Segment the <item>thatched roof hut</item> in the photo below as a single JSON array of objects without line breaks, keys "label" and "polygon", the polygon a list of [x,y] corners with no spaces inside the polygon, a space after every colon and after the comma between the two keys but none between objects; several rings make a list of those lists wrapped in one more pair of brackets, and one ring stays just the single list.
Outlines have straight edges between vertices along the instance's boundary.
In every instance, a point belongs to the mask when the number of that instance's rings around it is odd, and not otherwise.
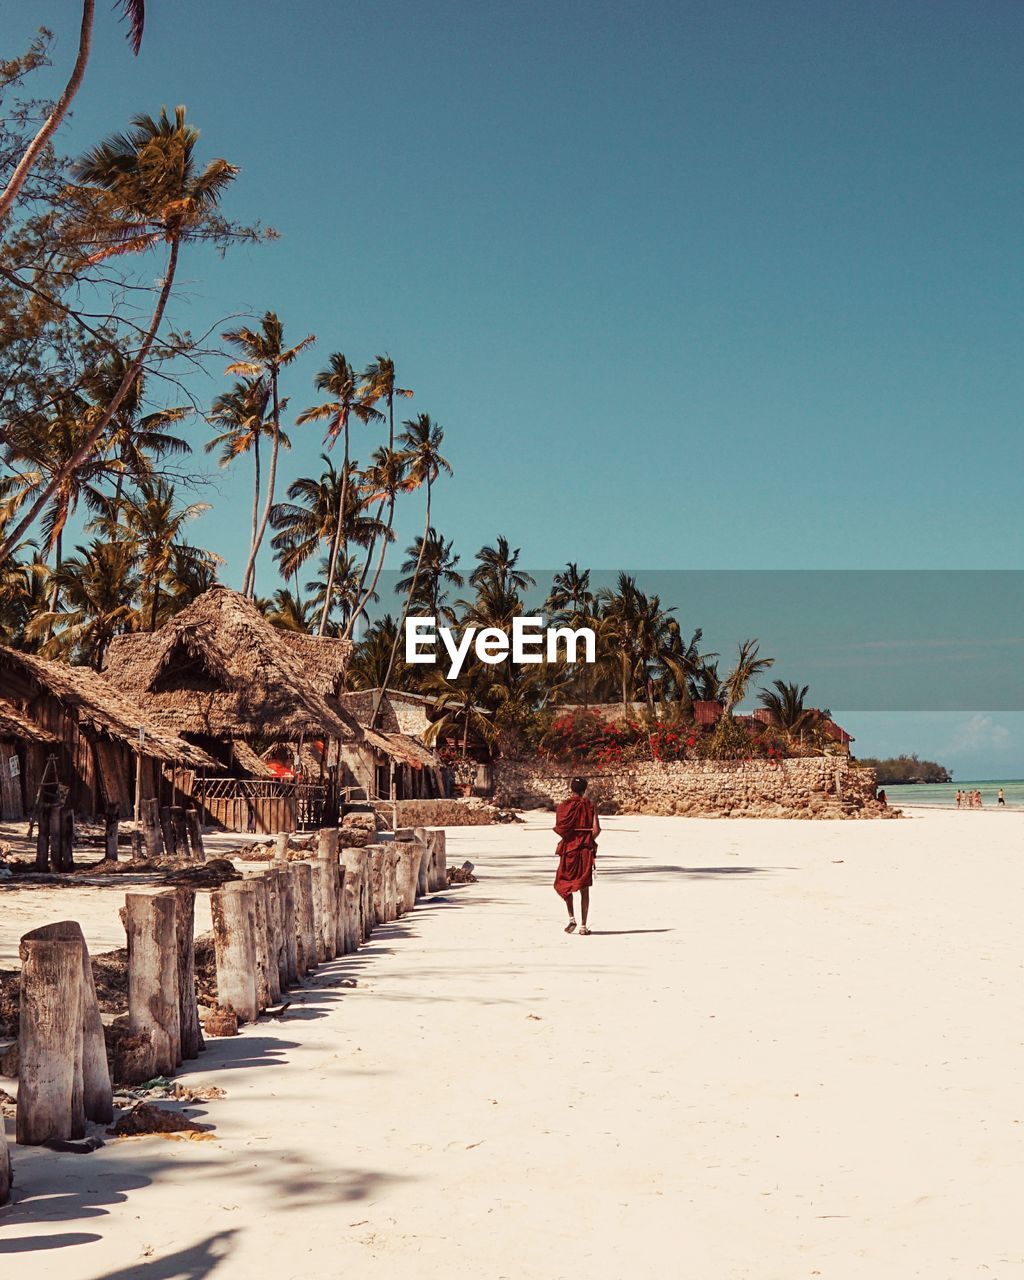
[{"label": "thatched roof hut", "polygon": [[4,805],[5,816],[16,817],[33,806],[47,755],[54,754],[58,781],[66,787],[75,810],[90,816],[115,804],[126,817],[132,805],[131,780],[140,746],[139,731],[144,730],[141,751],[148,772],[142,794],[149,794],[153,769],[163,764],[201,768],[215,763],[206,752],[151,720],[139,702],[90,668],[71,666],[0,646],[0,741],[0,764],[10,776],[20,776],[20,802],[12,787]]},{"label": "thatched roof hut", "polygon": [[150,719],[191,737],[222,740],[257,739],[297,740],[311,736],[347,741],[360,737],[359,725],[333,699],[332,694],[343,669],[343,642],[275,630],[251,601],[225,586],[213,587],[155,632],[123,635],[112,640],[107,652],[105,674],[111,681],[141,699]]}]

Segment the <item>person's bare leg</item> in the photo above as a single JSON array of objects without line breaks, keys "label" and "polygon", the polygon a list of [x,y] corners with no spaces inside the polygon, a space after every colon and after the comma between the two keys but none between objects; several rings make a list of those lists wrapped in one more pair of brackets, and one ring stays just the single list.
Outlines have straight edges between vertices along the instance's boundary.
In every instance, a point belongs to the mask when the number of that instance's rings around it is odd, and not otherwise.
[{"label": "person's bare leg", "polygon": [[571,933],[576,927],[573,905],[573,898],[572,894],[568,894],[564,899],[566,903],[569,917],[569,923],[565,931]]},{"label": "person's bare leg", "polygon": [[580,888],[581,912],[582,925],[581,932],[589,932],[587,926],[589,906],[589,887]]}]

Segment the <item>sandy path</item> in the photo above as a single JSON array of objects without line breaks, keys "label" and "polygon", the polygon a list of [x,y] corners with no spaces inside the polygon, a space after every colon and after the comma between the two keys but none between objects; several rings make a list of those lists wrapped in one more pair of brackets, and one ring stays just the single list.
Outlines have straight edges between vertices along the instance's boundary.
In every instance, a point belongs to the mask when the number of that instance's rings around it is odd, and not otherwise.
[{"label": "sandy path", "polygon": [[521,1278],[680,1276],[703,1280],[1024,1276],[1024,1243],[1017,1219],[1024,1126],[1019,906],[1024,888],[1024,814],[931,813],[904,823],[723,822],[619,818],[603,840],[591,938],[562,935],[547,834],[523,827],[450,831],[449,861],[472,858],[482,879],[379,931],[361,954],[328,967],[288,1017],[211,1048],[192,1077],[224,1085],[229,1096],[208,1106],[217,1140],[186,1144],[154,1138],[115,1143],[89,1158],[16,1150],[20,1200],[0,1215],[2,1275],[80,1280],[337,1276]]}]

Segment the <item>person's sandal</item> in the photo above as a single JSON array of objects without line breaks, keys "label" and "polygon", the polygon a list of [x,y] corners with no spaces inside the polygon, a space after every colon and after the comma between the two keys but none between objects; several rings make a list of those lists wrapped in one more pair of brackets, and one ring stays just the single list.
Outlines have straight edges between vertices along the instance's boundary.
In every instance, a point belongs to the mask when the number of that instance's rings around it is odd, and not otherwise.
[{"label": "person's sandal", "polygon": [[585,925],[580,928],[580,935],[589,935],[591,931],[590,932],[589,928]]},{"label": "person's sandal", "polygon": [[570,934],[576,930],[577,926],[575,919],[570,919],[570,920],[564,931]]}]

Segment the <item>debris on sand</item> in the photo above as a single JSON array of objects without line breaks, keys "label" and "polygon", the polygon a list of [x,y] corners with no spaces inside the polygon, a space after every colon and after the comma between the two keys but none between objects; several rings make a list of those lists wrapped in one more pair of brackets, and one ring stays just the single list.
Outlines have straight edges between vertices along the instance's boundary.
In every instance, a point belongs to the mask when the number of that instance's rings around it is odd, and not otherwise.
[{"label": "debris on sand", "polygon": [[202,1133],[209,1132],[213,1126],[198,1124],[176,1110],[165,1109],[148,1102],[139,1102],[123,1115],[107,1131],[110,1135],[119,1137],[149,1134],[179,1133],[183,1132]]},{"label": "debris on sand", "polygon": [[460,867],[449,867],[447,870],[447,884],[450,886],[455,884],[472,883],[476,883],[477,879],[474,874],[475,866],[471,862],[467,861]]},{"label": "debris on sand", "polygon": [[103,1027],[111,1078],[114,1084],[133,1085],[141,1084],[151,1077],[152,1065],[152,1044],[147,1031],[132,1032],[129,1028],[126,1014]]},{"label": "debris on sand", "polygon": [[237,1017],[233,1010],[216,1005],[207,1014],[203,1020],[203,1029],[205,1034],[211,1037],[226,1037],[239,1035]]}]

